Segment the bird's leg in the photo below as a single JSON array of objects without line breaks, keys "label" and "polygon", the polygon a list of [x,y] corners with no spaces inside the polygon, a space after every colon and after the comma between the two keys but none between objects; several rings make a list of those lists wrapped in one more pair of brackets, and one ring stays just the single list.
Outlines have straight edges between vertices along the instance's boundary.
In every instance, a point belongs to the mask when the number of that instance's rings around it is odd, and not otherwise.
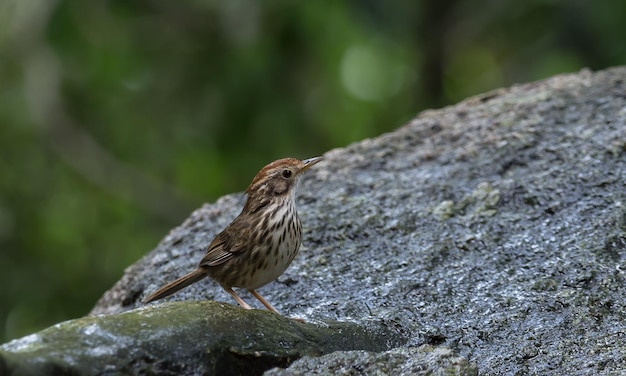
[{"label": "bird's leg", "polygon": [[252,307],[250,306],[237,295],[232,289],[232,288],[226,286],[222,286],[224,290],[230,294],[237,302],[242,308],[247,309],[252,309]]},{"label": "bird's leg", "polygon": [[[269,310],[280,315],[280,314],[272,305],[253,289],[249,289],[248,291],[256,298]],[[306,321],[304,319],[296,318],[291,318],[292,320],[303,323]]]},{"label": "bird's leg", "polygon": [[280,315],[280,313],[266,300],[259,294],[253,289],[248,289],[249,292],[264,305],[267,309]]}]

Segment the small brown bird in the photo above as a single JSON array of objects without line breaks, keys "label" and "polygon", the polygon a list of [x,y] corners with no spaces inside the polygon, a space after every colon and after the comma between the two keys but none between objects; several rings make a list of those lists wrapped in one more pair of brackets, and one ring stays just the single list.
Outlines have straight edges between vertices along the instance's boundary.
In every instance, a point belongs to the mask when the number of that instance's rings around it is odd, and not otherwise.
[{"label": "small brown bird", "polygon": [[298,252],[301,242],[302,227],[295,205],[295,192],[303,173],[323,158],[317,157],[301,161],[293,158],[280,159],[267,165],[255,176],[247,190],[247,199],[241,212],[210,244],[205,255],[195,270],[159,289],[145,298],[143,302],[146,303],[166,297],[208,276],[216,281],[245,309],[252,308],[233,291],[232,287],[245,288],[269,310],[278,313],[276,309],[254,290],[278,278],[290,264]]}]

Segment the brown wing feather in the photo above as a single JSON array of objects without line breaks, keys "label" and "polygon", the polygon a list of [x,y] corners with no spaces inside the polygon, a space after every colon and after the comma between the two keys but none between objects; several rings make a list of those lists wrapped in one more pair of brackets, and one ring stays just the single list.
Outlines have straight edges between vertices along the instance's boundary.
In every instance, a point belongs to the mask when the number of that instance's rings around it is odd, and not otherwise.
[{"label": "brown wing feather", "polygon": [[[235,255],[239,253],[244,252],[249,249],[250,240],[252,233],[251,223],[244,218],[246,217],[240,215],[223,231],[219,234],[215,238],[208,247],[205,255],[198,266],[203,267],[208,267],[220,265],[228,261]],[[237,236],[233,236],[235,233]]]}]

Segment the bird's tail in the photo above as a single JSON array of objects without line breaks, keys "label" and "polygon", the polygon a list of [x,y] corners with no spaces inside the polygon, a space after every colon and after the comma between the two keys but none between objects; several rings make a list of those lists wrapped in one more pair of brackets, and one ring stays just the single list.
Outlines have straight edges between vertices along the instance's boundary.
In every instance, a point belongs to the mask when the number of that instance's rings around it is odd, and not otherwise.
[{"label": "bird's tail", "polygon": [[167,284],[145,298],[141,301],[145,304],[168,296],[206,277],[207,275],[204,269],[198,267],[197,269],[172,282]]}]

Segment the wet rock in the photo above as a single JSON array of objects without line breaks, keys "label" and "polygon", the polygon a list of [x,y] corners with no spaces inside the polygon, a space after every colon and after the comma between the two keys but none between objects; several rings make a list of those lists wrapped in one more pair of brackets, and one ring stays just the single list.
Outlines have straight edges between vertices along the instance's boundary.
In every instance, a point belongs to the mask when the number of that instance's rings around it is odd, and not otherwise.
[{"label": "wet rock", "polygon": [[275,368],[264,373],[265,376],[338,375],[448,375],[469,376],[478,375],[477,367],[469,363],[463,358],[454,355],[453,351],[447,348],[424,345],[418,348],[398,348],[388,351],[377,353],[362,351],[340,351],[319,357],[312,357],[306,356],[296,361],[287,369]]},{"label": "wet rock", "polygon": [[302,356],[315,357],[338,350],[355,349],[381,351],[405,342],[401,335],[378,325],[378,329],[369,331],[351,323],[331,322],[301,323],[267,311],[257,310],[245,311],[228,304],[206,301],[167,303],[114,315],[86,317],[58,324],[41,332],[8,343],[0,347],[0,375],[88,375],[111,374],[154,374],[165,375],[240,374],[255,375],[274,367],[284,367]]}]

